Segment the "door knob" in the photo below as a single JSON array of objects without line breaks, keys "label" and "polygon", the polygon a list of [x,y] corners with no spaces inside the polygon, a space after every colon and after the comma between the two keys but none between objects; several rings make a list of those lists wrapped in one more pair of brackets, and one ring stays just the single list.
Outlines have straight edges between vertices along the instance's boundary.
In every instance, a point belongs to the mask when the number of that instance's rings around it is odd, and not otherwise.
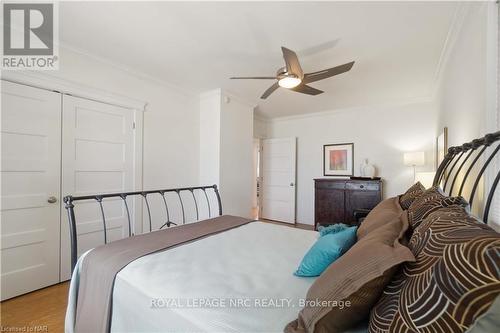
[{"label": "door knob", "polygon": [[57,202],[57,198],[54,196],[50,196],[47,200],[48,203],[55,203]]},{"label": "door knob", "polygon": [[290,186],[293,187],[294,185],[293,181],[292,183],[291,181]]}]

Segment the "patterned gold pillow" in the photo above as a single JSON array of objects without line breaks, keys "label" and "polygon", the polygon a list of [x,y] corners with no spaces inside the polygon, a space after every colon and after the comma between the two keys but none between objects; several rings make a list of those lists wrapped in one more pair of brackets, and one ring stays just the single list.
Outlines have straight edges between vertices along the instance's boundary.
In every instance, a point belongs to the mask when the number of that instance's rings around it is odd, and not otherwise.
[{"label": "patterned gold pillow", "polygon": [[426,191],[416,199],[413,202],[408,209],[408,217],[411,229],[415,230],[429,214],[441,208],[453,205],[459,205],[468,208],[469,206],[467,201],[462,197],[452,197],[446,196],[438,186],[434,186]]},{"label": "patterned gold pillow", "polygon": [[434,212],[414,231],[420,235],[414,238],[420,242],[409,244],[410,248],[416,257],[416,261],[404,263],[399,272],[384,290],[383,295],[371,312],[369,332],[465,332],[477,318],[486,312],[500,292],[500,234],[469,215],[463,207],[454,205]]},{"label": "patterned gold pillow", "polygon": [[415,199],[422,195],[425,191],[425,187],[419,182],[417,182],[408,189],[404,194],[399,197],[399,201],[400,205],[403,210],[407,210]]}]

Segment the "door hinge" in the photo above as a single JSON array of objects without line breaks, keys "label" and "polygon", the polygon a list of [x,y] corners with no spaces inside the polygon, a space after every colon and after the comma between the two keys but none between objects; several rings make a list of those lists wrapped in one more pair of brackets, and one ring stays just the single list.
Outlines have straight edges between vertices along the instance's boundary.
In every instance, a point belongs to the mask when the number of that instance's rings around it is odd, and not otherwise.
[{"label": "door hinge", "polygon": [[136,124],[134,121],[133,124],[132,129],[135,129],[136,128]]}]

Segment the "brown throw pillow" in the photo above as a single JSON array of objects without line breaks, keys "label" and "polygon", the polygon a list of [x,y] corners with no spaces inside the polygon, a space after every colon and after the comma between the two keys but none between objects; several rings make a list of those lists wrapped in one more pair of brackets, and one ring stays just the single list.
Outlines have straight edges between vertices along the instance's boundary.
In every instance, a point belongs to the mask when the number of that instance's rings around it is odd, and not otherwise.
[{"label": "brown throw pillow", "polygon": [[408,189],[404,194],[399,197],[399,203],[401,207],[403,210],[407,210],[410,206],[414,200],[421,196],[425,191],[425,187],[419,182],[417,182]]},{"label": "brown throw pillow", "polygon": [[470,216],[463,207],[455,205],[440,209],[430,214],[415,231],[419,242],[410,244],[412,251],[417,254],[415,262],[407,262],[403,264],[401,270],[385,289],[383,294],[371,314],[369,332],[465,332],[479,316],[486,312],[500,292],[500,271],[497,266],[500,261],[500,234],[481,222]]},{"label": "brown throw pillow", "polygon": [[357,231],[357,237],[358,241],[367,235],[371,232],[379,227],[387,224],[387,222],[399,217],[403,210],[400,206],[399,203],[398,197],[394,197],[383,200],[377,206],[373,208],[360,225]]},{"label": "brown throw pillow", "polygon": [[[399,242],[408,227],[406,212],[387,222],[360,240],[346,253],[327,268],[308,290],[305,307],[300,311],[298,319],[288,324],[285,329],[286,333],[310,332],[327,332],[331,333],[342,332],[354,326],[367,317],[371,309],[379,298],[384,287],[390,280],[398,265],[406,261],[415,260],[410,250]],[[316,302],[331,302],[324,304],[320,304]]]},{"label": "brown throw pillow", "polygon": [[467,201],[462,197],[452,197],[446,196],[438,186],[434,186],[426,191],[412,203],[408,209],[408,217],[411,229],[415,230],[429,214],[444,207],[455,205],[459,205],[466,208],[469,206]]}]

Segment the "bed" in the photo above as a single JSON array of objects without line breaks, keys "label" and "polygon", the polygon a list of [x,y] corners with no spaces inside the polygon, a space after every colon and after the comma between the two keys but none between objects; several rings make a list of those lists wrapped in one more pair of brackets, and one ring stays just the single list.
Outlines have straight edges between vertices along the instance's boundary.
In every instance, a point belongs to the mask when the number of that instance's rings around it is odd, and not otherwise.
[{"label": "bed", "polygon": [[[280,332],[296,315],[299,299],[304,298],[313,279],[297,279],[291,273],[300,259],[317,237],[316,232],[292,228],[261,222],[253,222],[246,225],[168,250],[140,258],[127,266],[117,275],[113,293],[113,310],[111,331],[176,332]],[[273,302],[283,306],[276,311],[263,307],[255,307],[254,302]],[[296,309],[288,305],[282,301],[294,302]],[[186,268],[186,258],[192,258]],[[204,301],[212,304],[196,304]],[[237,304],[244,300],[249,304]],[[269,244],[273,244],[273,248],[270,252]]]},{"label": "bed", "polygon": [[[217,187],[213,185],[178,189],[93,195],[81,197],[65,197],[71,231],[73,272],[66,318],[66,332],[84,332],[89,327],[100,327],[99,331],[126,332],[283,332],[284,327],[296,318],[308,291],[317,278],[298,278],[292,274],[305,253],[318,238],[318,232],[287,227],[266,222],[245,220],[234,217],[222,216],[222,206]],[[183,220],[182,226],[170,228],[175,225],[168,218],[161,230],[107,244],[87,252],[77,260],[77,238],[74,205],[79,200],[95,200],[101,208],[104,231],[104,243],[106,243],[106,221],[102,207],[103,199],[116,197],[123,198],[125,205],[127,196],[143,196],[148,213],[150,229],[152,224],[148,196],[158,194],[187,192],[192,194],[198,218],[199,201],[193,193],[200,190],[210,207],[207,190],[213,190],[219,207],[212,207],[210,211],[219,213],[217,217],[186,225],[184,208],[180,194]],[[463,189],[456,180],[462,168],[466,173],[459,182],[466,183],[468,175],[474,173],[471,202],[474,197],[478,181],[499,150],[500,145],[491,152],[487,149],[492,143],[500,140],[500,131],[457,147],[452,147],[439,167],[434,181],[452,194],[454,185]],[[107,289],[100,289],[95,286],[106,279],[99,276],[87,283],[87,289],[82,288],[81,275],[92,263],[92,256],[101,251],[109,264],[117,253],[121,256],[128,251],[136,238],[144,237],[143,242],[151,244],[155,238],[162,239],[159,235],[183,240],[154,246],[130,256],[107,277],[111,292],[106,302],[100,305],[97,300],[94,315],[105,309],[110,310],[107,318],[101,318],[101,326],[85,326],[86,320],[78,317],[79,307],[89,288],[95,288],[93,296]],[[486,221],[500,177],[499,171],[485,199],[484,221]],[[181,233],[183,229],[209,227],[213,229],[196,232],[199,236],[187,237]],[[363,322],[348,332],[367,332],[369,323]],[[477,164],[483,154],[488,154],[481,165]],[[105,267],[106,260],[93,266]],[[78,320],[84,324],[76,330]],[[86,300],[91,306],[94,299]],[[164,203],[168,216],[168,205]],[[479,172],[473,172],[475,166]]]}]

